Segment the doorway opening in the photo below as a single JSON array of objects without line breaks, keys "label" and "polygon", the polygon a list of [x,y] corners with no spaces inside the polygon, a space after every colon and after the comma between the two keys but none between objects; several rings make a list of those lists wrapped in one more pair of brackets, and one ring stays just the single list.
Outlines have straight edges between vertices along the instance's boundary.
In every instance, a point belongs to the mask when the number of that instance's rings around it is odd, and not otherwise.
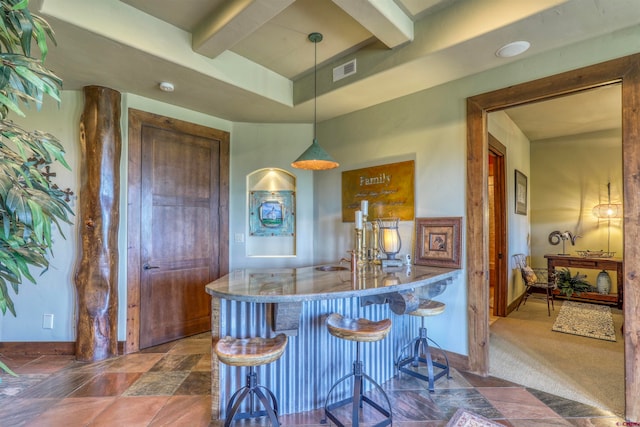
[{"label": "doorway opening", "polygon": [[640,110],[640,55],[632,55],[618,59],[472,97],[467,100],[467,126],[468,130],[467,159],[467,202],[466,243],[467,263],[468,307],[469,369],[482,375],[488,375],[489,363],[489,343],[488,307],[489,289],[487,273],[488,267],[488,220],[487,175],[486,171],[488,147],[487,126],[487,113],[517,105],[556,97],[618,82],[622,82],[622,132],[624,207],[625,217],[623,221],[624,253],[624,287],[625,303],[623,308],[625,343],[625,418],[633,420],[640,420],[640,401],[636,398],[640,393],[640,367],[637,363],[638,348],[634,345],[634,337],[640,336],[640,314],[636,309],[640,296],[640,275],[635,270],[640,264],[640,254],[635,243],[640,233],[640,224],[631,216],[640,209],[640,182],[634,178],[640,175]]}]

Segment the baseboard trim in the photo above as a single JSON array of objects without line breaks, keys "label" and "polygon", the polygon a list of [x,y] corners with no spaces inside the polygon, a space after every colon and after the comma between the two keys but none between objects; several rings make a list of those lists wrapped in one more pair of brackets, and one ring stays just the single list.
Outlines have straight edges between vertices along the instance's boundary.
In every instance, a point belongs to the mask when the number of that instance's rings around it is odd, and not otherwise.
[{"label": "baseboard trim", "polygon": [[[449,366],[457,370],[462,371],[469,371],[469,364],[468,357],[457,353],[451,352],[445,350],[446,355],[449,363]],[[432,354],[433,360],[441,363],[445,363],[445,360],[440,351],[435,349],[435,347],[432,347]]]},{"label": "baseboard trim", "polygon": [[[76,353],[75,349],[76,343],[74,342],[0,342],[0,353],[4,356],[29,356],[52,355],[65,355],[74,356]],[[118,355],[124,354],[125,342],[123,341],[118,341]]]}]

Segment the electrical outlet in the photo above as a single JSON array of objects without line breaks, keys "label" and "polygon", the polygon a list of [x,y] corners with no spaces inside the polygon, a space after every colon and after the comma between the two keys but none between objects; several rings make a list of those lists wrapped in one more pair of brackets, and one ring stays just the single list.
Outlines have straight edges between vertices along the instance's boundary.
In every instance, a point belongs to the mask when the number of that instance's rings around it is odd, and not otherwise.
[{"label": "electrical outlet", "polygon": [[43,329],[53,329],[54,314],[43,314]]},{"label": "electrical outlet", "polygon": [[244,243],[244,234],[242,233],[235,233],[235,243]]}]

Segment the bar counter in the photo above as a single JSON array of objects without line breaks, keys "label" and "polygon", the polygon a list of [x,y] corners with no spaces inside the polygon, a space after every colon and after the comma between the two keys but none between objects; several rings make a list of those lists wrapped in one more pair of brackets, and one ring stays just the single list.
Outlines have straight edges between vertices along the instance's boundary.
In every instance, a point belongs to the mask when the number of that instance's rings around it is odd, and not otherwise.
[{"label": "bar counter", "polygon": [[[432,298],[442,293],[460,270],[420,266],[409,266],[383,269],[379,266],[367,265],[352,272],[349,266],[336,264],[298,268],[256,269],[235,270],[207,285],[206,290],[212,297],[212,346],[220,337],[229,336],[237,337],[270,336],[283,332],[290,336],[284,355],[274,363],[257,367],[259,383],[271,389],[279,400],[279,414],[298,413],[322,407],[326,396],[333,382],[351,370],[355,354],[354,343],[333,337],[326,331],[325,320],[330,313],[337,312],[347,317],[363,317],[373,320],[392,319],[392,331],[385,340],[363,345],[363,358],[365,370],[379,383],[384,383],[393,377],[396,352],[416,335],[419,327],[419,318],[403,315],[416,308],[420,298]],[[245,368],[230,367],[220,363],[212,351],[212,419],[224,418],[224,407],[230,395],[245,384]]]}]

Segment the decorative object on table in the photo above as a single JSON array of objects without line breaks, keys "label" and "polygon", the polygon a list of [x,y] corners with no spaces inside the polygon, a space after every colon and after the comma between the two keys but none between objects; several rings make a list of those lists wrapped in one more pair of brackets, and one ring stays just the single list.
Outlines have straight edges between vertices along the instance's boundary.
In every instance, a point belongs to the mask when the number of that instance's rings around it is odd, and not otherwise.
[{"label": "decorative object on table", "polygon": [[342,222],[352,222],[355,210],[361,209],[361,200],[368,200],[368,220],[373,221],[378,218],[396,217],[403,221],[412,221],[414,217],[414,196],[415,162],[411,160],[402,162],[387,164],[352,170],[342,172]]},{"label": "decorative object on table", "polygon": [[463,408],[459,408],[445,426],[446,427],[503,427],[503,425],[492,421],[491,420],[480,415]]},{"label": "decorative object on table", "polygon": [[287,191],[250,191],[250,235],[255,236],[293,236],[295,228],[295,191],[285,190]]},{"label": "decorative object on table", "polygon": [[415,265],[423,265],[439,267],[461,268],[461,231],[462,217],[441,217],[439,218],[416,218],[416,253],[414,259]]},{"label": "decorative object on table", "polygon": [[611,341],[616,341],[615,331],[610,307],[604,305],[600,305],[571,301],[564,301],[552,329],[553,331]]},{"label": "decorative object on table", "polygon": [[579,295],[583,293],[592,291],[593,289],[589,282],[585,280],[587,276],[579,273],[579,272],[572,276],[570,270],[567,268],[562,268],[560,269],[556,269],[555,276],[556,285],[562,295],[569,297],[575,294]]},{"label": "decorative object on table", "polygon": [[596,286],[598,293],[604,295],[608,295],[611,289],[612,283],[611,277],[606,270],[599,271],[596,281]]},{"label": "decorative object on table", "polygon": [[600,250],[595,251],[589,250],[579,250],[575,252],[577,252],[579,256],[586,258],[612,258],[615,254],[615,252],[612,252]]},{"label": "decorative object on table", "polygon": [[380,251],[386,255],[386,259],[382,259],[381,263],[383,267],[399,267],[403,265],[403,261],[396,258],[397,253],[401,250],[401,239],[398,227],[399,219],[395,218],[388,218],[384,219],[378,218],[377,222],[379,230]]},{"label": "decorative object on table", "polygon": [[314,44],[314,112],[313,131],[314,135],[312,144],[290,165],[295,168],[313,170],[324,170],[336,168],[340,165],[318,144],[316,131],[317,123],[317,44],[324,39],[321,33],[314,32],[308,35],[308,39]]},{"label": "decorative object on table", "polygon": [[522,173],[516,169],[515,172],[515,214],[527,215],[527,176]]},{"label": "decorative object on table", "polygon": [[551,232],[548,237],[549,243],[553,245],[557,245],[562,241],[562,253],[557,255],[569,255],[565,250],[565,242],[570,241],[572,246],[575,246],[575,240],[582,236],[574,235],[569,231],[561,232],[556,230]]}]

